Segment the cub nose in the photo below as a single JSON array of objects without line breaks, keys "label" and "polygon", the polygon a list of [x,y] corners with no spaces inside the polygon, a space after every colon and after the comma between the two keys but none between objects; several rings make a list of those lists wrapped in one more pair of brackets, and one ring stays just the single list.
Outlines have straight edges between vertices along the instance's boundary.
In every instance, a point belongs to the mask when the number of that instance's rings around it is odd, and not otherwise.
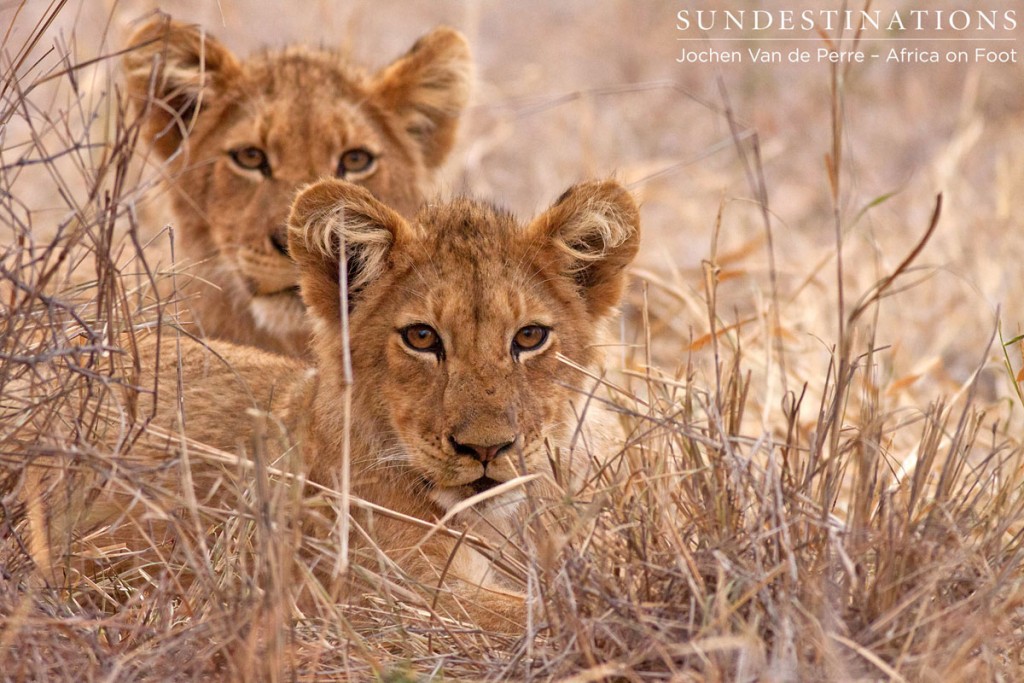
[{"label": "cub nose", "polygon": [[449,436],[449,440],[454,449],[457,454],[471,457],[483,464],[487,464],[491,462],[511,450],[515,443],[515,439],[501,443],[491,445],[469,444],[464,444],[457,441],[453,436]]},{"label": "cub nose", "polygon": [[285,256],[289,256],[288,246],[287,228],[282,228],[270,234],[270,241],[274,249]]}]

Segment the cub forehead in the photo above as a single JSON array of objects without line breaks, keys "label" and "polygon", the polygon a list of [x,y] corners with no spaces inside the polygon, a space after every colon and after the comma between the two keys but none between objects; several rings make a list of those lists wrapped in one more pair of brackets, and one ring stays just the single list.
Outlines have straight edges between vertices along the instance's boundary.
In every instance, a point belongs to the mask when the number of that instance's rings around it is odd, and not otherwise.
[{"label": "cub forehead", "polygon": [[480,291],[503,287],[531,291],[545,288],[544,283],[553,284],[558,278],[552,267],[556,255],[549,241],[535,235],[510,212],[487,202],[459,198],[443,203],[428,203],[422,207],[410,225],[409,237],[399,240],[395,246],[394,262],[399,266],[397,270],[410,272],[418,284],[428,289],[447,289],[477,295]]},{"label": "cub forehead", "polygon": [[[318,156],[320,152],[334,153],[347,144],[357,142],[364,146],[377,147],[379,134],[369,118],[356,103],[339,98],[332,98],[326,101],[305,101],[299,98],[266,97],[251,99],[249,105],[240,109],[235,130],[225,134],[226,142],[240,134],[247,138],[238,142],[259,143],[273,147],[292,149],[302,158]],[[316,144],[310,144],[309,140],[316,140]]]},{"label": "cub forehead", "polygon": [[455,263],[483,265],[488,263],[508,261],[514,253],[521,251],[528,241],[525,229],[510,212],[488,203],[461,198],[445,203],[429,203],[422,208],[414,220],[414,227],[421,241],[425,243],[419,250],[433,255],[443,264]]},{"label": "cub forehead", "polygon": [[494,280],[486,283],[475,277],[457,277],[437,280],[422,290],[420,297],[411,297],[404,308],[403,318],[409,318],[408,323],[418,322],[417,318],[423,317],[442,326],[451,333],[468,333],[480,326],[495,325],[502,328],[533,322],[551,324],[550,304],[533,288],[522,286],[522,282]]},{"label": "cub forehead", "polygon": [[248,64],[244,74],[227,94],[233,112],[228,119],[234,123],[224,134],[226,146],[241,144],[260,144],[303,152],[299,157],[332,155],[352,141],[365,145],[374,143],[378,136],[370,116],[364,109],[366,102],[365,76],[361,71],[346,64],[340,55],[327,51],[310,51],[303,48],[291,48],[283,52],[262,54]]},{"label": "cub forehead", "polygon": [[252,57],[243,64],[243,75],[236,87],[271,97],[294,96],[302,100],[329,103],[332,98],[341,97],[358,100],[366,96],[367,74],[360,68],[348,62],[340,53],[328,50],[316,50],[301,46],[293,46],[280,51],[267,51]]},{"label": "cub forehead", "polygon": [[458,249],[442,252],[425,250],[398,270],[391,286],[405,293],[396,301],[397,309],[410,317],[409,323],[429,320],[458,326],[497,317],[503,319],[537,318],[550,308],[549,295],[539,283],[543,280],[533,268],[519,264],[510,254],[477,249],[477,244],[462,253]]},{"label": "cub forehead", "polygon": [[404,253],[398,257],[400,287],[409,294],[404,307],[452,325],[475,324],[491,320],[549,323],[550,312],[557,303],[552,296],[556,278],[545,269],[544,248],[511,213],[487,203],[462,198],[443,204],[428,204],[420,210],[413,222],[414,239],[396,247]]}]

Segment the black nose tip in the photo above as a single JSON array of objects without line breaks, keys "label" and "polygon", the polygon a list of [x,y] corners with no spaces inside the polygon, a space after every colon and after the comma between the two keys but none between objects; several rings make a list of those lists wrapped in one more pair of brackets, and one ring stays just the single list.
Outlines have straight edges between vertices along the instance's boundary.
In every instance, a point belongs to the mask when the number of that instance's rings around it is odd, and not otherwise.
[{"label": "black nose tip", "polygon": [[470,457],[484,464],[490,463],[510,450],[515,443],[514,439],[506,442],[492,445],[464,444],[457,441],[454,437],[450,436],[449,440],[454,449],[457,454]]},{"label": "black nose tip", "polygon": [[270,239],[272,246],[280,253],[286,256],[289,256],[287,233],[285,230],[280,230],[271,234]]}]

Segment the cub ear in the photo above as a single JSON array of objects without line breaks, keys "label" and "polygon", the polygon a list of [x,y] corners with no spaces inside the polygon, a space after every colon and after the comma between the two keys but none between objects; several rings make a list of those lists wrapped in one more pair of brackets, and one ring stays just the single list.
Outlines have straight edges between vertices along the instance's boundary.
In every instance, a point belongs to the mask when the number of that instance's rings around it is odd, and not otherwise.
[{"label": "cub ear", "polygon": [[392,112],[398,117],[399,123],[421,147],[425,164],[430,168],[440,166],[453,146],[459,118],[469,99],[473,71],[472,60],[467,42],[459,32],[447,27],[439,27],[419,39],[407,53],[373,77],[371,91],[384,111]]},{"label": "cub ear", "polygon": [[560,266],[564,274],[574,280],[591,316],[596,319],[608,314],[619,303],[626,278],[624,270],[638,252],[640,236],[639,212],[636,202],[627,190],[613,180],[585,182],[571,187],[546,212],[535,218],[527,231],[539,239],[547,241],[560,253]]},{"label": "cub ear", "polygon": [[336,324],[340,319],[341,292],[339,282],[344,254],[348,301],[350,309],[362,289],[384,272],[391,249],[409,236],[411,229],[401,216],[374,198],[370,192],[361,186],[334,179],[324,179],[305,188],[294,201],[289,218],[288,249],[299,269],[302,294],[305,304],[319,319]]},{"label": "cub ear", "polygon": [[203,100],[212,96],[241,72],[239,62],[229,50],[199,28],[173,21],[165,14],[148,22],[131,37],[129,50],[123,59],[129,97],[145,120],[142,132],[144,137],[163,158],[168,158],[179,148],[203,105]]}]

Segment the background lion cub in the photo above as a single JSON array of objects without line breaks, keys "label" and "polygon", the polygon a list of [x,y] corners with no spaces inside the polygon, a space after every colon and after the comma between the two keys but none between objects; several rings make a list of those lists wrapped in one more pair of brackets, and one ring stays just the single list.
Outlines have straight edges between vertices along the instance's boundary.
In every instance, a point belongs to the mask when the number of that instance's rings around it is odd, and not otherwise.
[{"label": "background lion cub", "polygon": [[[52,518],[50,545],[118,520],[87,537],[96,546],[152,544],[170,557],[191,552],[202,555],[200,509],[214,519],[267,515],[250,500],[254,471],[226,466],[223,454],[249,447],[256,422],[263,424],[257,469],[271,465],[332,489],[345,480],[346,452],[351,477],[353,562],[378,577],[392,573],[437,594],[422,604],[456,616],[470,615],[481,627],[509,632],[521,628],[525,614],[524,596],[495,576],[492,558],[476,547],[409,521],[448,519],[448,525],[502,545],[523,496],[528,474],[553,484],[552,462],[568,463],[588,380],[578,368],[596,364],[605,320],[619,302],[629,265],[639,247],[639,214],[631,195],[615,182],[588,182],[569,189],[552,207],[526,225],[490,205],[463,199],[424,207],[411,222],[374,198],[366,188],[326,179],[301,192],[290,215],[289,250],[298,264],[302,294],[315,322],[313,370],[296,360],[229,343],[146,338],[139,348],[141,368],[161,368],[157,404],[150,428],[93,495],[82,482],[73,487],[67,516]],[[313,594],[334,595],[337,560],[331,559],[330,530],[336,528],[324,505],[308,499],[295,514],[304,517],[305,545],[321,546],[304,558],[327,589]],[[170,498],[179,512],[168,515],[146,492],[175,489],[184,493]],[[117,480],[138,472],[141,485],[125,487]],[[53,494],[35,496],[62,512]],[[476,494],[489,494],[466,510],[462,504]],[[366,572],[352,571],[343,580],[355,580]],[[181,396],[174,389],[180,367]]]},{"label": "background lion cub", "polygon": [[295,47],[240,60],[216,40],[194,27],[159,18],[143,26],[130,41],[135,48],[124,59],[129,95],[145,117],[143,135],[158,156],[169,161],[166,181],[171,188],[180,244],[189,264],[176,281],[201,333],[290,354],[304,353],[308,336],[293,263],[287,253],[286,218],[297,188],[327,175],[361,184],[404,215],[415,212],[433,175],[452,147],[459,116],[468,100],[472,63],[465,40],[453,29],[439,28],[420,39],[407,54],[374,75],[367,75],[332,51]]}]

